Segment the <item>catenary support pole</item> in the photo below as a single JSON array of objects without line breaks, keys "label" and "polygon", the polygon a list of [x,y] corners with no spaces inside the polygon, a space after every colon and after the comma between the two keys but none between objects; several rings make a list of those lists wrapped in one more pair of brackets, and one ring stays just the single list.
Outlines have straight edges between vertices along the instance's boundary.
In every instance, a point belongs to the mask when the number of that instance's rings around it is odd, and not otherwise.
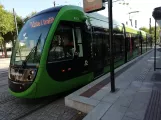
[{"label": "catenary support pole", "polygon": [[124,37],[125,42],[124,40],[125,44],[124,42],[125,48],[125,49],[124,52],[125,50],[124,57],[125,55],[124,63],[127,63],[127,45],[126,32],[125,24],[122,23],[124,31],[124,35],[125,39]]},{"label": "catenary support pole", "polygon": [[110,66],[111,80],[111,92],[115,92],[115,83],[114,68],[114,61],[113,46],[113,22],[112,7],[112,0],[108,0],[108,10],[109,24],[109,33],[110,47]]},{"label": "catenary support pole", "polygon": [[[13,9],[13,13],[14,19],[16,30],[16,36],[17,34],[16,39],[18,36],[18,29],[16,16],[14,8]],[[19,48],[20,58],[22,61],[21,53],[20,49]],[[13,43],[13,45],[14,45],[14,44]],[[11,55],[12,57],[12,54]]]},{"label": "catenary support pole", "polygon": [[143,42],[143,36],[141,32],[140,33],[141,38],[140,36],[141,44],[141,55],[143,54],[143,50],[142,52],[143,48],[142,50]]},{"label": "catenary support pole", "polygon": [[13,13],[14,19],[16,30],[16,34],[18,37],[18,32],[17,21],[14,9],[13,7]]},{"label": "catenary support pole", "polygon": [[156,25],[156,19],[155,21],[155,42],[154,55],[154,71],[156,71],[156,40],[157,42],[156,38],[157,40],[156,35],[156,31],[157,33],[156,28],[157,30]]},{"label": "catenary support pole", "polygon": [[146,33],[146,35],[146,51],[147,53],[147,49],[148,37]]}]

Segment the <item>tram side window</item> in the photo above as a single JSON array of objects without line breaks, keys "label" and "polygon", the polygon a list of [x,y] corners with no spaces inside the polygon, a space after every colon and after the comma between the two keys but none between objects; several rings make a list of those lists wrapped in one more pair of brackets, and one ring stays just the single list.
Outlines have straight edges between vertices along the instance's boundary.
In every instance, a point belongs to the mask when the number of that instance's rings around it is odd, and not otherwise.
[{"label": "tram side window", "polygon": [[127,51],[129,52],[131,49],[130,50],[131,46],[131,34],[129,33],[126,34],[127,40]]},{"label": "tram side window", "polygon": [[123,34],[119,33],[115,33],[114,36],[114,44],[115,48],[114,46],[115,50],[115,54],[116,56],[120,56],[121,54],[121,57],[123,53],[124,54],[123,50],[124,52],[124,39]]},{"label": "tram side window", "polygon": [[79,54],[78,55],[79,57],[83,57],[83,50],[82,39],[81,32],[80,28],[76,28],[75,30],[77,39],[77,45],[79,46],[76,46],[78,50]]},{"label": "tram side window", "polygon": [[133,45],[132,43],[133,47],[133,50],[135,50],[139,49],[139,40],[137,34],[132,34],[132,39]]},{"label": "tram side window", "polygon": [[57,61],[73,59],[74,55],[74,41],[73,37],[74,39],[73,34],[74,36],[73,32],[74,33],[72,28],[70,26],[66,25],[59,25],[59,26],[56,31],[52,41],[49,53],[48,61],[50,62]]}]

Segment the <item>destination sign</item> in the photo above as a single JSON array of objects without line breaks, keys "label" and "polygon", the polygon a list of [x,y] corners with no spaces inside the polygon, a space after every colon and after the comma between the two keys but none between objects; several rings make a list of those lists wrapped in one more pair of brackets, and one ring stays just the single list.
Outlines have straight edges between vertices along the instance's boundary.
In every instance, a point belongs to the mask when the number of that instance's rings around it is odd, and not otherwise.
[{"label": "destination sign", "polygon": [[104,0],[83,0],[83,4],[84,10],[86,13],[94,12],[105,9],[105,7],[103,1]]},{"label": "destination sign", "polygon": [[30,22],[30,26],[33,28],[34,28],[47,25],[52,24],[54,21],[54,17],[48,17],[50,18],[40,20],[38,21],[34,21]]}]

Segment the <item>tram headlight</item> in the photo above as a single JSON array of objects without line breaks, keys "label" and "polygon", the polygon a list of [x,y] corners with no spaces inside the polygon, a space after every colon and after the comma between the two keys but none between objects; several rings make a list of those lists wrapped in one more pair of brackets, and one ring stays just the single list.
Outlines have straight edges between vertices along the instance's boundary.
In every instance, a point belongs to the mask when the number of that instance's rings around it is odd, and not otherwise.
[{"label": "tram headlight", "polygon": [[36,72],[33,70],[31,70],[30,73],[32,75]]},{"label": "tram headlight", "polygon": [[9,68],[8,78],[11,80],[12,78],[12,81],[21,82],[32,82],[34,79],[36,75],[37,70],[35,69],[23,69],[19,70],[21,69],[16,69],[16,70],[12,68]]},{"label": "tram headlight", "polygon": [[32,76],[30,74],[27,79],[30,80],[32,80]]},{"label": "tram headlight", "polygon": [[30,70],[32,69],[28,70],[27,75],[26,81],[33,81],[35,77],[36,73],[36,71],[34,70]]}]

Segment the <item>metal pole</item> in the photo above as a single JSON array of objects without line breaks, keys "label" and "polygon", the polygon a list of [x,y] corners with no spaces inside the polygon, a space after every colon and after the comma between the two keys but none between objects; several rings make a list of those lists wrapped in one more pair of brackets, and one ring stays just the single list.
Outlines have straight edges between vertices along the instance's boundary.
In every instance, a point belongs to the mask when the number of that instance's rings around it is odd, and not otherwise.
[{"label": "metal pole", "polygon": [[110,47],[110,66],[111,80],[111,92],[115,92],[115,83],[114,68],[114,61],[113,46],[113,23],[112,8],[112,0],[108,0],[108,10],[109,24],[109,33]]},{"label": "metal pole", "polygon": [[157,33],[156,28],[156,19],[155,21],[155,42],[154,55],[154,71],[156,71],[156,38],[157,40],[156,35],[156,31]]},{"label": "metal pole", "polygon": [[18,32],[17,21],[14,9],[13,7],[13,12],[14,20],[16,28],[16,33],[18,37]]},{"label": "metal pole", "polygon": [[[149,30],[150,36],[152,32],[151,31],[151,17],[149,20]],[[153,42],[152,38],[149,39],[151,40],[150,43],[151,49],[152,47],[152,40]]]},{"label": "metal pole", "polygon": [[137,20],[135,20],[135,28],[137,28]]},{"label": "metal pole", "polygon": [[151,17],[149,20],[149,32],[151,35]]},{"label": "metal pole", "polygon": [[55,1],[53,3],[55,8]]},{"label": "metal pole", "polygon": [[124,55],[125,53],[125,58],[124,62],[127,63],[127,43],[126,32],[125,25],[122,23],[124,31],[124,35],[125,39],[124,37],[125,42],[124,40],[125,44],[124,42],[125,47],[125,51]]},{"label": "metal pole", "polygon": [[148,37],[146,33],[146,53],[147,51],[147,41]]},{"label": "metal pole", "polygon": [[[13,7],[13,13],[14,19],[16,30],[17,37],[16,38],[18,37],[18,32],[17,21],[14,9]],[[20,49],[19,50],[20,58],[22,61],[21,53]],[[12,54],[11,55],[12,57]]]},{"label": "metal pole", "polygon": [[142,49],[143,37],[141,31],[140,34],[141,38],[140,36],[141,44],[141,55],[142,53]]}]

